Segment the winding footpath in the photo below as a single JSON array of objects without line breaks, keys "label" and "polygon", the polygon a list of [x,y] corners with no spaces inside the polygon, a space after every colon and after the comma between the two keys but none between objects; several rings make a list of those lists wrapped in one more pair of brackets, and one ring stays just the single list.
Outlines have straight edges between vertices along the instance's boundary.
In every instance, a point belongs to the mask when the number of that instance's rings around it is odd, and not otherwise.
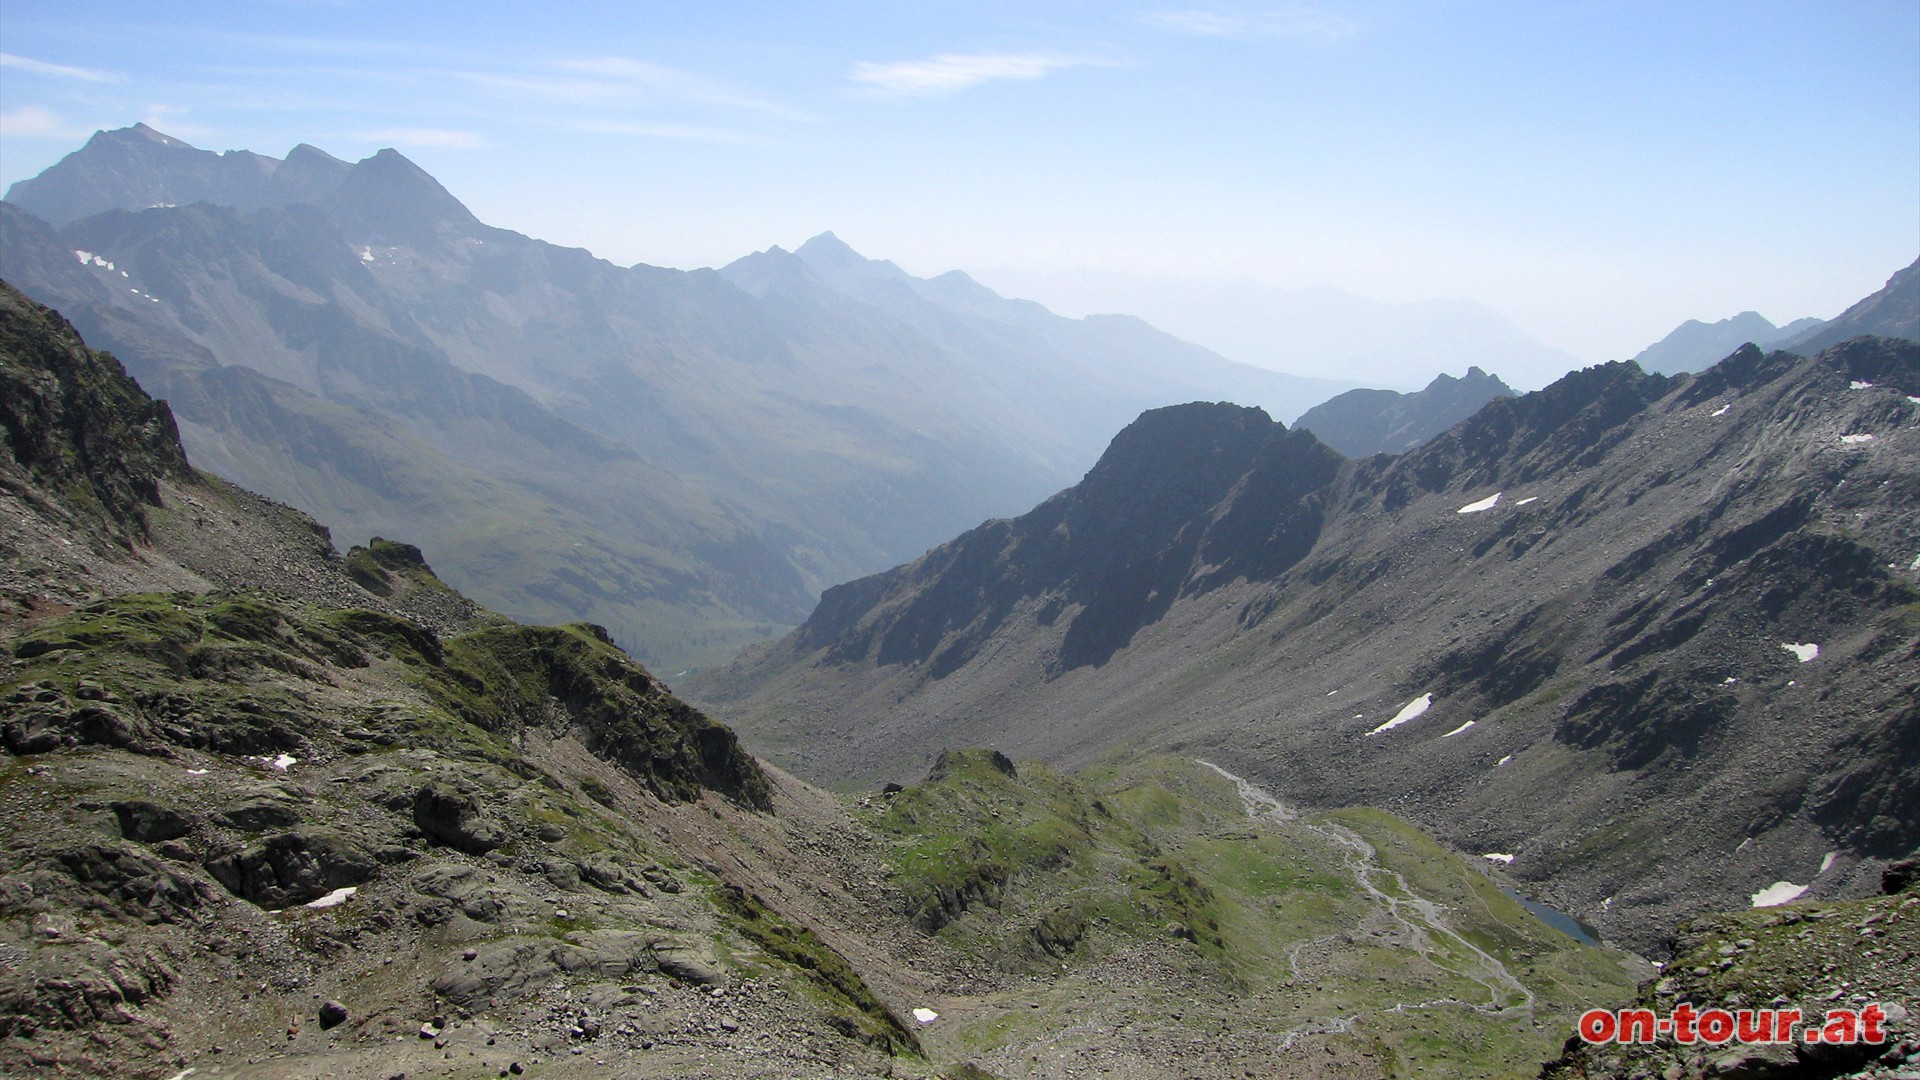
[{"label": "winding footpath", "polygon": [[[1500,961],[1447,925],[1444,906],[1419,895],[1400,873],[1380,865],[1376,849],[1355,831],[1333,822],[1313,823],[1303,818],[1268,791],[1210,762],[1194,760],[1233,783],[1251,818],[1314,833],[1341,847],[1345,868],[1377,908],[1375,916],[1386,919],[1409,945],[1436,968],[1481,986],[1488,996],[1484,1002],[1445,998],[1396,1004],[1385,1011],[1400,1012],[1445,1006],[1468,1008],[1486,1015],[1506,1017],[1530,1012],[1536,998]],[[1296,945],[1290,955],[1294,978],[1302,980],[1298,954],[1325,938]],[[1327,1022],[1337,1030],[1349,1030],[1354,1017],[1339,1017]]]}]

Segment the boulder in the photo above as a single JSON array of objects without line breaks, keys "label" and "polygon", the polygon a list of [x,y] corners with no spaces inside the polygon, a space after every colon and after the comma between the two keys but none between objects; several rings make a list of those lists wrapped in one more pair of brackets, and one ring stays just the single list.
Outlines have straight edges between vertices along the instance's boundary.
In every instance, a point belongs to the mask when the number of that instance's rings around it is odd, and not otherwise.
[{"label": "boulder", "polygon": [[238,851],[210,858],[204,866],[211,875],[235,895],[265,908],[279,908],[305,903],[341,887],[363,884],[372,878],[379,865],[371,855],[344,837],[317,828],[284,832]]},{"label": "boulder", "polygon": [[181,872],[161,862],[140,849],[108,844],[89,844],[67,848],[54,853],[47,871],[111,901],[122,913],[148,923],[175,923],[187,920],[194,912],[213,901],[219,895],[203,879]]},{"label": "boulder", "polygon": [[263,797],[250,800],[239,805],[220,811],[213,816],[215,821],[228,827],[247,832],[259,832],[271,829],[288,829],[300,824],[301,816],[296,808],[278,801]]},{"label": "boulder", "polygon": [[1920,855],[1911,855],[1905,858],[1889,864],[1882,870],[1881,885],[1883,893],[1890,895],[1900,893],[1920,882]]},{"label": "boulder", "polygon": [[128,800],[111,803],[111,807],[116,815],[122,836],[126,839],[143,843],[156,843],[178,839],[191,831],[196,822],[195,816],[142,800]]},{"label": "boulder", "polygon": [[498,829],[485,820],[483,810],[475,798],[436,784],[428,784],[417,791],[413,801],[412,814],[416,826],[429,837],[469,854],[483,854],[500,846],[505,839]]}]

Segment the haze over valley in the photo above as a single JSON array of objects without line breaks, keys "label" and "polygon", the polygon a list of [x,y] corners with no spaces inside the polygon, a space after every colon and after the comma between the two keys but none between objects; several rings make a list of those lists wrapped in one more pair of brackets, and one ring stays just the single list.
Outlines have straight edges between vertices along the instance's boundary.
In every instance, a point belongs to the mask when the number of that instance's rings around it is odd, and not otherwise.
[{"label": "haze over valley", "polygon": [[[1372,3],[667,9],[358,4],[232,9],[13,3],[0,25],[0,1074],[113,1077],[1123,1078],[1895,1079],[1920,1060],[1920,218],[1920,11],[1909,3],[1544,7]],[[1597,1035],[1622,1009],[1675,1022],[1646,1043]],[[1804,1021],[1778,1040],[1750,1027],[1754,1009]],[[1725,1014],[1725,1040],[1677,1026]]]}]

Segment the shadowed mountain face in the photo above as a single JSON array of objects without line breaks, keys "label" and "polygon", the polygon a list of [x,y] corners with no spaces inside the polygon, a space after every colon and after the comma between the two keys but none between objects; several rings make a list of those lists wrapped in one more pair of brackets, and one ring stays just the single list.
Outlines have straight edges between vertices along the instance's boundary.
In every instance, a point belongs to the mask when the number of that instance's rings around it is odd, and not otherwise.
[{"label": "shadowed mountain face", "polygon": [[1920,779],[1920,621],[1920,345],[1862,338],[1810,359],[1747,348],[1701,375],[1663,378],[1623,363],[1580,371],[1537,393],[1499,400],[1414,452],[1353,462],[1248,410],[1200,403],[1147,414],[1120,435],[1086,480],[1022,518],[985,525],[893,572],[832,589],[798,632],[706,677],[694,690],[771,756],[817,778],[860,783],[916,773],[931,746],[985,743],[1071,765],[1142,747],[1176,747],[1218,757],[1307,804],[1375,803],[1408,813],[1463,849],[1515,855],[1511,868],[1614,937],[1652,946],[1676,912],[1745,905],[1748,894],[1785,879],[1831,894],[1862,887],[1876,862],[1920,844],[1920,818],[1899,793]]},{"label": "shadowed mountain face", "polygon": [[1404,453],[1421,445],[1479,411],[1489,401],[1514,395],[1504,381],[1472,366],[1462,378],[1441,374],[1422,391],[1408,394],[1376,389],[1358,389],[1328,400],[1302,414],[1294,427],[1311,431],[1318,439],[1349,457],[1364,457],[1379,453]]},{"label": "shadowed mountain face", "polygon": [[430,176],[390,149],[351,166],[301,146],[283,161],[239,151],[215,155],[142,127],[101,134],[40,177],[16,185],[0,214],[0,275],[63,313],[172,405],[194,460],[355,534],[409,535],[433,552],[447,578],[501,611],[541,621],[593,618],[651,662],[678,668],[714,660],[803,617],[821,587],[909,558],[980,520],[1028,508],[1085,469],[1111,432],[1143,409],[1195,397],[1236,398],[1301,408],[1340,388],[1241,367],[1128,319],[1067,320],[997,296],[955,275],[924,282],[821,237],[800,257],[774,249],[719,272],[622,267],[482,224]]}]

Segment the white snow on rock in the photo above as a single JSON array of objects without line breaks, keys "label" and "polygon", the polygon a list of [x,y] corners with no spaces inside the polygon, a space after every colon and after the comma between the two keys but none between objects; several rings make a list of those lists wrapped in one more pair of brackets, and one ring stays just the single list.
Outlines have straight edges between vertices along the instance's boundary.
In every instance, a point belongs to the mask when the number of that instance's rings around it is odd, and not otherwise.
[{"label": "white snow on rock", "polygon": [[1869,381],[1861,380],[1851,380],[1849,388],[1853,390],[1857,390],[1873,388],[1875,384]]},{"label": "white snow on rock", "polygon": [[1751,905],[1756,908],[1777,906],[1791,902],[1807,892],[1810,886],[1800,885],[1787,881],[1779,881],[1751,895]]},{"label": "white snow on rock", "polygon": [[1916,556],[1909,568],[1910,571],[1920,571],[1920,555],[1916,555]]},{"label": "white snow on rock", "polygon": [[1782,643],[1781,647],[1795,655],[1799,662],[1806,663],[1818,657],[1820,649],[1819,644],[1811,643],[1797,644],[1793,643]]},{"label": "white snow on rock", "polygon": [[1737,683],[1739,681],[1737,677],[1727,676],[1729,677],[1724,678],[1722,685],[1728,685]]},{"label": "white snow on rock", "polygon": [[1837,851],[1830,851],[1825,854],[1821,863],[1819,873],[1823,874],[1830,870],[1834,863],[1837,857]]},{"label": "white snow on rock", "polygon": [[939,1015],[936,1011],[925,1007],[918,1007],[912,1010],[912,1015],[917,1022],[923,1025],[932,1023],[938,1019]]},{"label": "white snow on rock", "polygon": [[271,758],[262,756],[254,759],[266,767],[275,771],[283,772],[296,763],[298,759],[290,755],[283,753]]},{"label": "white snow on rock", "polygon": [[1369,735],[1376,734],[1392,729],[1419,717],[1431,707],[1433,700],[1433,694],[1429,692],[1409,702],[1391,719],[1366,733]]},{"label": "white snow on rock", "polygon": [[207,775],[209,770],[203,768],[201,769],[189,769],[185,770],[186,774],[190,776],[198,776]]},{"label": "white snow on rock", "polygon": [[1509,754],[1504,756],[1496,763],[1496,767],[1502,767],[1512,760],[1513,755]]},{"label": "white snow on rock", "polygon": [[1516,507],[1527,505],[1538,500],[1539,496],[1532,496],[1516,501],[1513,505]]},{"label": "white snow on rock", "polygon": [[1468,720],[1456,728],[1444,734],[1441,738],[1448,738],[1463,732],[1475,725],[1476,721],[1472,720]]},{"label": "white snow on rock", "polygon": [[1481,856],[1488,860],[1505,864],[1510,864],[1515,860],[1515,855],[1510,853],[1486,853]]},{"label": "white snow on rock", "polygon": [[1920,396],[1908,396],[1907,400],[1912,403],[1916,404],[1920,404]]},{"label": "white snow on rock", "polygon": [[1711,417],[1718,417],[1727,413],[1731,407],[1730,405],[1724,405],[1710,414]]},{"label": "white snow on rock", "polygon": [[90,263],[94,257],[91,252],[76,249],[72,252],[77,258],[81,265],[86,265]]},{"label": "white snow on rock", "polygon": [[1844,444],[1859,444],[1872,441],[1876,437],[1870,433],[1858,433],[1840,436],[1840,441]]},{"label": "white snow on rock", "polygon": [[357,886],[349,886],[334,890],[321,897],[309,902],[304,906],[310,909],[326,909],[342,905],[359,891]]},{"label": "white snow on rock", "polygon": [[1465,505],[1457,510],[1456,514],[1465,514],[1481,512],[1492,508],[1498,504],[1501,494],[1497,492],[1488,498]]}]

